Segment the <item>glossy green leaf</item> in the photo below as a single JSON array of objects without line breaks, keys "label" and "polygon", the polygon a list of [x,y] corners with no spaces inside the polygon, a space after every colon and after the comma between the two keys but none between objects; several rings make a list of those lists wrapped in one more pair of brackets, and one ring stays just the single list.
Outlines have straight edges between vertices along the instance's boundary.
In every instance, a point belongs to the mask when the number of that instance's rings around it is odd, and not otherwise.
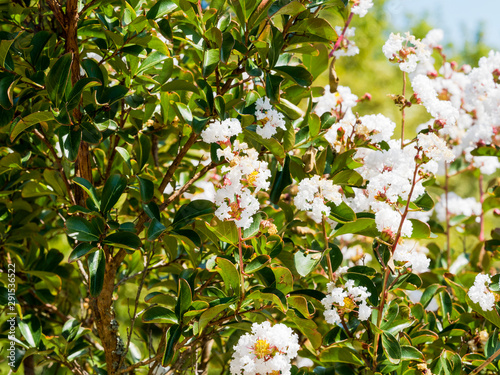
[{"label": "glossy green leaf", "polygon": [[164,307],[160,306],[153,306],[144,312],[142,316],[142,321],[145,323],[161,323],[178,324],[178,319],[174,312]]},{"label": "glossy green leaf", "polygon": [[184,279],[180,278],[178,286],[178,297],[177,302],[175,308],[175,313],[178,318],[181,319],[186,311],[191,307],[192,301],[192,295],[191,288],[188,282]]},{"label": "glossy green leaf", "polygon": [[117,247],[127,249],[135,250],[139,249],[142,245],[140,238],[134,233],[126,231],[116,232],[109,235],[103,240],[103,243],[111,245]]},{"label": "glossy green leaf", "polygon": [[428,286],[423,293],[420,299],[420,302],[424,308],[430,303],[432,299],[440,290],[445,289],[445,286],[436,284],[431,284],[433,285]]},{"label": "glossy green leaf", "polygon": [[239,273],[234,264],[229,260],[224,258],[218,257],[216,263],[217,261],[217,270],[221,276],[224,281],[224,287],[227,294],[229,296],[235,295],[240,296],[240,278]]},{"label": "glossy green leaf", "polygon": [[139,74],[145,72],[145,71],[158,65],[163,61],[169,57],[157,51],[154,51],[143,60],[137,72],[137,74]]},{"label": "glossy green leaf", "polygon": [[66,223],[67,231],[67,235],[79,241],[93,242],[99,240],[99,232],[95,229],[93,225],[85,219],[81,217],[74,216],[67,219]]},{"label": "glossy green leaf", "polygon": [[350,222],[354,222],[356,219],[356,215],[354,211],[344,202],[343,201],[340,205],[330,204],[327,205],[332,209],[330,213],[329,218],[342,223]]},{"label": "glossy green leaf", "polygon": [[276,75],[266,74],[266,83],[265,87],[266,91],[266,95],[270,100],[272,104],[279,102],[280,96],[280,88],[281,84],[284,79],[281,77]]},{"label": "glossy green leaf", "polygon": [[211,49],[205,51],[203,61],[202,69],[202,73],[203,77],[207,77],[214,72],[219,62],[219,58],[220,58],[218,49]]},{"label": "glossy green leaf", "polygon": [[265,267],[271,262],[271,257],[268,255],[260,255],[255,258],[249,262],[245,268],[245,273],[249,273],[248,274],[256,272]]},{"label": "glossy green leaf", "polygon": [[378,236],[378,231],[376,227],[375,220],[370,218],[359,218],[355,221],[350,223],[345,224],[337,230],[335,231],[334,236],[336,237],[340,235],[352,233],[353,234],[358,234],[367,236],[374,237]]},{"label": "glossy green leaf", "polygon": [[151,141],[147,135],[141,133],[140,135],[139,133],[139,142],[137,143],[136,144],[134,148],[139,166],[139,169],[142,170],[148,161],[149,158],[151,153]]},{"label": "glossy green leaf", "polygon": [[142,201],[146,203],[152,200],[154,196],[154,191],[155,187],[153,182],[151,180],[137,176],[136,177],[139,183],[139,185],[141,196]]},{"label": "glossy green leaf", "polygon": [[226,304],[222,304],[214,306],[205,311],[201,316],[199,322],[199,334],[201,335],[203,331],[212,320],[213,320],[226,310],[230,304],[231,303],[224,303]]},{"label": "glossy green leaf", "polygon": [[175,324],[170,327],[167,333],[167,336],[165,350],[163,357],[162,364],[164,366],[168,366],[170,363],[174,355],[174,350],[177,343],[181,335],[182,329],[180,325]]},{"label": "glossy green leaf", "polygon": [[26,315],[23,319],[18,321],[18,327],[22,335],[28,343],[30,347],[34,348],[38,347],[41,339],[42,333],[42,329],[40,321],[38,317],[33,315]]},{"label": "glossy green leaf", "polygon": [[413,229],[412,233],[411,238],[418,239],[426,239],[430,237],[430,228],[428,224],[423,222],[416,219],[410,219],[411,224],[412,222]]},{"label": "glossy green leaf", "polygon": [[102,194],[101,203],[101,213],[105,214],[110,211],[119,200],[127,185],[127,181],[125,177],[116,174],[109,177],[104,186]]},{"label": "glossy green leaf", "polygon": [[172,223],[174,228],[182,228],[196,218],[205,215],[213,213],[215,209],[213,202],[205,200],[196,200],[180,207],[176,214]]},{"label": "glossy green leaf", "polygon": [[100,200],[98,199],[96,191],[93,185],[87,180],[81,177],[73,177],[73,182],[80,186],[89,196],[92,200],[95,206],[98,208],[100,207]]},{"label": "glossy green leaf", "polygon": [[70,161],[75,161],[77,158],[80,145],[82,138],[82,130],[74,130],[70,127],[66,126],[61,126],[59,129],[59,143],[64,156],[66,158]]},{"label": "glossy green leaf", "polygon": [[156,19],[161,18],[167,14],[170,13],[177,8],[177,6],[173,1],[169,0],[158,0],[151,8],[147,13],[146,15],[147,19]]},{"label": "glossy green leaf", "polygon": [[344,346],[334,346],[324,349],[319,356],[319,360],[323,362],[346,363],[356,365],[362,365],[364,364],[358,353],[354,350]]},{"label": "glossy green leaf", "polygon": [[166,227],[159,221],[155,218],[153,218],[148,227],[147,235],[148,241],[153,241],[159,237],[166,229]]},{"label": "glossy green leaf", "polygon": [[17,121],[11,131],[10,136],[10,140],[13,142],[16,137],[24,131],[29,128],[39,123],[54,120],[54,115],[49,111],[41,111],[32,113]]},{"label": "glossy green leaf", "polygon": [[303,277],[307,276],[311,272],[315,269],[321,258],[321,253],[313,252],[315,253],[308,253],[300,250],[295,253],[294,258],[296,268],[298,273]]},{"label": "glossy green leaf", "polygon": [[67,53],[59,58],[56,62],[52,67],[47,75],[45,82],[46,89],[50,99],[57,109],[59,107],[65,96],[66,88],[69,83],[70,76],[71,72],[70,68],[72,63],[73,55],[72,53]]},{"label": "glossy green leaf", "polygon": [[82,94],[85,89],[91,87],[99,86],[101,84],[99,80],[95,78],[90,77],[90,78],[86,77],[81,79],[75,84],[70,93],[67,99],[67,103],[66,108],[69,111],[77,107],[81,99]]},{"label": "glossy green leaf", "polygon": [[73,250],[69,256],[68,261],[70,263],[75,261],[83,257],[92,251],[97,248],[95,246],[88,243],[79,243]]},{"label": "glossy green leaf", "polygon": [[101,293],[103,286],[104,282],[105,268],[106,263],[104,253],[102,249],[101,249],[89,255],[88,260],[89,273],[90,291],[91,296],[96,297]]},{"label": "glossy green leaf", "polygon": [[275,66],[273,69],[280,75],[288,79],[293,81],[299,85],[303,87],[307,87],[312,84],[313,78],[311,74],[304,67],[300,66]]},{"label": "glossy green leaf", "polygon": [[382,335],[382,346],[386,355],[390,362],[396,364],[400,362],[401,358],[401,348],[399,343],[393,335],[385,331]]},{"label": "glossy green leaf", "polygon": [[278,205],[280,198],[283,191],[287,186],[291,185],[293,181],[291,177],[290,170],[290,157],[287,155],[285,159],[283,167],[281,171],[277,171],[275,175],[271,189],[270,198],[271,202]]}]

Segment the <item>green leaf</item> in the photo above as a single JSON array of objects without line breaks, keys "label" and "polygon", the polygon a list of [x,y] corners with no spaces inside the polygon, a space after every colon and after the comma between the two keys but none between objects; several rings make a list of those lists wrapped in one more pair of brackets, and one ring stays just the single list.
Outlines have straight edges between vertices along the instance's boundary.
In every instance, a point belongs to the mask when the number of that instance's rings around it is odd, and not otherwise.
[{"label": "green leaf", "polygon": [[275,155],[278,159],[284,159],[286,156],[283,146],[277,139],[273,138],[265,139],[263,138],[255,132],[248,129],[244,129],[244,135],[252,140],[256,141],[260,144],[264,146]]},{"label": "green leaf", "polygon": [[215,209],[213,202],[205,200],[196,200],[182,206],[177,212],[172,223],[173,227],[178,229],[183,227],[189,223],[194,219],[201,216],[213,213]]},{"label": "green leaf", "polygon": [[273,69],[279,74],[284,77],[288,79],[293,81],[299,85],[303,87],[307,87],[311,85],[313,80],[313,76],[304,67],[300,66],[275,66]]},{"label": "green leaf", "polygon": [[424,194],[423,194],[416,199],[413,203],[424,211],[430,211],[434,206],[434,202],[432,198],[426,193],[428,192],[424,192]]},{"label": "green leaf", "polygon": [[118,201],[125,189],[127,185],[127,179],[120,175],[116,174],[109,177],[104,186],[102,194],[101,203],[101,211],[104,215],[111,210]]},{"label": "green leaf", "polygon": [[22,335],[28,343],[32,348],[37,348],[40,342],[42,333],[41,323],[37,316],[30,315],[26,315],[23,319],[18,321],[18,327]]},{"label": "green leaf", "polygon": [[413,228],[411,238],[414,239],[426,239],[430,237],[430,228],[428,224],[423,222],[416,219],[410,219],[411,224],[412,222]]},{"label": "green leaf", "polygon": [[225,311],[229,306],[232,303],[224,303],[226,304],[222,304],[214,306],[205,311],[200,317],[199,324],[199,335],[201,335],[205,327],[215,318],[221,313]]},{"label": "green leaf", "polygon": [[240,278],[239,273],[234,264],[230,261],[224,258],[218,257],[216,261],[217,263],[217,270],[223,279],[224,283],[225,290],[228,296],[236,295],[239,296],[240,294]]},{"label": "green leaf", "polygon": [[180,325],[175,324],[169,328],[167,334],[165,350],[162,362],[162,365],[165,366],[169,365],[174,355],[175,346],[179,339],[181,335],[182,329]]},{"label": "green leaf", "polygon": [[238,235],[237,228],[234,221],[221,221],[216,219],[217,224],[214,226],[212,226],[208,223],[206,223],[206,227],[216,235],[221,241],[237,246],[238,240]]},{"label": "green leaf", "polygon": [[13,99],[12,90],[14,86],[15,79],[15,75],[9,75],[3,77],[0,81],[0,106],[6,109],[12,108],[13,104]]},{"label": "green leaf", "polygon": [[89,122],[85,121],[84,121],[80,124],[82,131],[82,140],[90,144],[99,144],[102,139],[102,137],[101,133],[97,127],[93,124]]},{"label": "green leaf", "polygon": [[401,345],[401,359],[404,360],[409,360],[423,362],[425,361],[425,358],[423,354],[419,350],[412,346],[405,345]]},{"label": "green leaf", "polygon": [[61,103],[64,98],[66,92],[66,88],[69,82],[73,55],[71,52],[66,54],[59,58],[50,70],[45,80],[45,86],[50,99],[57,109],[59,108]]},{"label": "green leaf", "polygon": [[79,332],[81,327],[81,323],[77,320],[73,318],[71,319],[67,320],[63,327],[61,333],[67,342],[70,342],[74,340]]},{"label": "green leaf", "polygon": [[148,229],[147,234],[148,241],[153,241],[161,235],[166,229],[166,227],[159,221],[155,218],[153,218],[149,225]]},{"label": "green leaf", "polygon": [[466,301],[467,303],[471,308],[473,310],[477,313],[482,316],[493,324],[497,327],[500,328],[500,316],[497,309],[496,304],[495,305],[493,309],[494,310],[487,311],[483,310],[481,306],[477,303],[472,302],[472,301],[468,295],[466,297]]},{"label": "green leaf", "polygon": [[103,243],[113,245],[111,246],[127,249],[135,250],[139,249],[142,245],[140,238],[134,233],[126,231],[116,232],[107,236],[103,241]]},{"label": "green leaf", "polygon": [[99,295],[102,290],[104,281],[105,269],[105,265],[106,265],[104,253],[102,249],[95,252],[90,254],[88,258],[89,275],[90,287],[90,292],[91,296],[96,297]]},{"label": "green leaf", "polygon": [[59,139],[59,143],[64,156],[66,158],[70,161],[75,161],[77,158],[80,145],[82,137],[82,130],[74,130],[68,126],[61,126],[58,131]]},{"label": "green leaf", "polygon": [[12,143],[16,137],[24,131],[34,125],[44,122],[54,120],[54,115],[49,111],[41,111],[39,112],[35,112],[28,115],[16,122],[14,126],[11,131],[10,139]]},{"label": "green leaf", "polygon": [[66,223],[67,231],[67,235],[79,241],[93,242],[99,240],[99,232],[95,229],[93,225],[85,219],[80,217],[73,216],[67,219]]},{"label": "green leaf", "polygon": [[141,197],[142,201],[146,203],[152,200],[154,196],[154,187],[155,189],[154,183],[150,180],[136,176],[137,179],[139,183]]},{"label": "green leaf", "polygon": [[382,335],[382,345],[385,353],[390,362],[396,364],[400,362],[401,358],[401,348],[399,343],[393,335],[385,331]]},{"label": "green leaf", "polygon": [[363,185],[363,179],[361,175],[357,172],[353,170],[342,170],[334,175],[331,179],[332,183],[338,185],[361,186]]},{"label": "green leaf", "polygon": [[137,75],[159,64],[163,61],[169,57],[157,51],[154,51],[143,60],[137,72]]},{"label": "green leaf", "polygon": [[203,61],[202,70],[202,74],[205,79],[207,77],[214,72],[216,67],[219,62],[219,50],[217,49],[210,49],[205,51]]},{"label": "green leaf", "polygon": [[96,247],[90,244],[86,243],[79,243],[73,250],[69,256],[68,261],[70,263],[75,261],[81,258],[89,253],[95,249],[96,249]]},{"label": "green leaf", "polygon": [[16,38],[8,40],[2,40],[0,43],[0,65],[1,67],[5,67],[5,62],[6,58],[11,46],[14,42],[17,37],[16,35]]},{"label": "green leaf", "polygon": [[223,33],[223,40],[222,44],[220,48],[220,61],[224,63],[227,63],[228,61],[235,43],[234,38],[230,32],[227,32]]},{"label": "green leaf", "polygon": [[476,156],[495,156],[499,158],[500,158],[500,146],[499,146],[492,144],[493,145],[483,146],[479,147],[471,151],[471,155]]},{"label": "green leaf", "polygon": [[[36,66],[42,51],[46,44],[49,40],[53,34],[47,31],[43,30],[35,33],[32,40],[31,39],[31,44],[33,47],[30,52],[30,60],[32,66]],[[1,63],[1,58],[0,61]]]},{"label": "green leaf", "polygon": [[343,201],[340,205],[336,205],[332,203],[327,204],[331,209],[331,211],[329,217],[330,218],[340,223],[353,222],[356,220],[356,215],[354,211],[344,202]]},{"label": "green leaf", "polygon": [[286,187],[292,184],[293,181],[290,172],[290,158],[287,154],[283,167],[282,171],[277,171],[271,188],[270,199],[272,203],[276,204],[280,201],[281,194]]},{"label": "green leaf", "polygon": [[175,308],[175,313],[179,320],[183,317],[184,313],[191,307],[192,301],[192,295],[191,288],[188,282],[184,279],[180,277],[178,287],[178,297],[177,302]]},{"label": "green leaf", "polygon": [[67,111],[69,111],[77,107],[80,101],[83,92],[86,88],[90,87],[101,86],[99,80],[95,78],[87,78],[87,77],[79,80],[72,89],[67,99],[67,103],[66,107]]},{"label": "green leaf", "polygon": [[87,180],[81,177],[73,177],[73,182],[80,186],[89,196],[93,202],[96,207],[99,208],[100,206],[100,202],[98,198],[97,199],[97,194],[95,189],[93,185]]},{"label": "green leaf", "polygon": [[193,119],[193,115],[190,109],[186,104],[178,102],[174,104],[178,114],[183,120],[186,124],[191,124]]},{"label": "green leaf", "polygon": [[329,243],[330,250],[329,251],[328,256],[330,257],[332,269],[331,271],[332,273],[336,271],[339,268],[343,261],[343,255],[339,247],[333,243]]},{"label": "green leaf", "polygon": [[307,276],[311,272],[315,269],[321,258],[321,253],[307,253],[301,250],[300,250],[295,253],[294,258],[296,268],[298,273],[303,277]]},{"label": "green leaf", "polygon": [[420,299],[420,302],[425,309],[431,301],[435,294],[439,291],[446,288],[445,287],[445,286],[437,284],[433,284],[429,286],[428,286],[423,293]]},{"label": "green leaf", "polygon": [[268,17],[273,17],[279,15],[286,15],[293,16],[302,12],[306,10],[306,8],[300,2],[296,0],[292,1],[286,0],[277,0],[279,1],[273,2],[267,13]]},{"label": "green leaf", "polygon": [[287,298],[287,302],[289,306],[294,308],[298,310],[302,316],[308,319],[312,318],[312,316],[309,312],[308,305],[306,298],[302,296],[298,295],[292,295]]},{"label": "green leaf", "polygon": [[121,99],[127,94],[129,90],[126,86],[120,85],[115,85],[115,86],[104,88],[102,94],[98,98],[97,105],[110,105],[117,101]]},{"label": "green leaf", "polygon": [[160,306],[153,306],[144,312],[142,316],[142,321],[145,323],[159,323],[178,324],[178,320],[174,312],[164,307]]},{"label": "green leaf", "polygon": [[151,8],[147,13],[146,15],[147,19],[156,19],[161,18],[165,15],[169,13],[170,13],[177,8],[177,5],[173,2],[169,0],[158,0]]},{"label": "green leaf", "polygon": [[245,272],[248,273],[252,273],[256,272],[265,267],[271,262],[271,257],[268,255],[260,255],[258,256],[252,260],[250,262],[245,268]]},{"label": "green leaf", "polygon": [[137,158],[138,163],[139,165],[139,169],[142,170],[148,161],[151,151],[151,141],[147,135],[141,133],[140,135],[139,133],[139,143],[134,147]]},{"label": "green leaf", "polygon": [[349,233],[362,235],[370,237],[377,237],[379,233],[376,227],[375,220],[371,218],[358,218],[356,221],[345,224],[337,230],[334,234],[335,237],[345,234]]},{"label": "green leaf", "polygon": [[274,75],[268,74],[266,74],[266,83],[265,87],[266,91],[266,96],[271,100],[269,101],[273,104],[279,102],[280,96],[280,88],[281,84],[284,79],[282,77]]},{"label": "green leaf", "polygon": [[357,365],[363,365],[364,363],[356,351],[347,347],[334,344],[338,346],[329,347],[322,351],[319,357],[320,362],[324,362],[345,363]]}]

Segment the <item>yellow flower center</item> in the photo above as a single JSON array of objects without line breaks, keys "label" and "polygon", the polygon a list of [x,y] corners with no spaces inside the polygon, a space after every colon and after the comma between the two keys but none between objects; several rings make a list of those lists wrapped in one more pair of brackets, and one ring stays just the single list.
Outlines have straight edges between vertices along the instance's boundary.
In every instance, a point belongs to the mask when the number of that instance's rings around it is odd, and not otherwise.
[{"label": "yellow flower center", "polygon": [[347,297],[345,297],[344,300],[344,308],[347,310],[355,310],[353,309],[357,306],[356,305],[352,300],[351,298]]},{"label": "yellow flower center", "polygon": [[258,339],[255,344],[254,348],[254,352],[256,356],[258,359],[262,359],[272,354],[272,350],[270,344],[265,340]]},{"label": "yellow flower center", "polygon": [[256,171],[252,172],[249,176],[248,174],[247,180],[249,184],[253,185],[255,182],[257,178],[258,174],[258,173],[259,172]]}]

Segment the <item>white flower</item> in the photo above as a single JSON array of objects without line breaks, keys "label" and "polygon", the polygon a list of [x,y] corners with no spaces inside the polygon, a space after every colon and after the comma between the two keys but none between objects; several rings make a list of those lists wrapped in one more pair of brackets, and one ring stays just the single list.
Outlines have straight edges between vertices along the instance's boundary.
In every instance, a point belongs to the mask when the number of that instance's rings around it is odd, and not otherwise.
[{"label": "white flower", "polygon": [[358,318],[361,320],[367,320],[371,315],[372,310],[367,304],[367,298],[371,295],[364,286],[354,286],[354,280],[349,280],[345,283],[346,284],[336,288],[334,283],[330,283],[327,285],[328,289],[328,293],[324,299],[321,302],[325,308],[324,316],[327,323],[341,325],[341,318],[338,311],[343,314],[358,308]]},{"label": "white flower", "polygon": [[203,141],[207,143],[224,142],[228,141],[230,137],[238,135],[242,132],[241,124],[238,119],[232,118],[231,119],[227,119],[221,122],[217,120],[209,125],[206,129],[203,130],[201,134]]},{"label": "white flower", "polygon": [[342,195],[340,194],[339,187],[335,185],[330,181],[325,179],[321,179],[317,174],[311,178],[305,178],[298,184],[298,192],[294,200],[296,207],[301,210],[308,211],[308,215],[317,223],[321,223],[324,214],[326,216],[330,215],[331,209],[325,203],[325,201],[330,201],[339,206],[342,202]]},{"label": "white flower", "polygon": [[468,293],[469,298],[475,303],[479,303],[480,307],[485,311],[490,311],[494,309],[495,303],[495,297],[493,293],[489,289],[487,285],[491,283],[491,278],[487,275],[482,274],[478,274],[475,279],[474,284],[469,290]]},{"label": "white flower", "polygon": [[252,333],[247,333],[240,338],[234,348],[235,351],[230,364],[230,370],[232,375],[268,375],[275,374],[289,375],[291,368],[291,360],[296,357],[300,346],[298,343],[298,336],[294,333],[292,329],[283,324],[277,324],[273,326],[266,321],[260,324],[254,323],[252,326]]},{"label": "white flower", "polygon": [[320,116],[327,112],[330,113],[333,111],[336,111],[344,113],[348,111],[352,108],[357,104],[358,97],[351,93],[350,87],[338,86],[337,90],[334,94],[330,92],[330,86],[326,84],[325,88],[325,92],[323,96],[313,100],[318,103],[313,111],[319,116]]},{"label": "white flower", "polygon": [[[359,48],[357,47],[352,39],[355,34],[355,28],[347,28],[345,32],[342,40],[340,44],[340,48],[336,50],[333,54],[336,58],[343,56],[353,56],[359,54]],[[342,31],[343,31],[343,27],[337,25],[335,28],[337,35],[341,35]]]},{"label": "white flower", "polygon": [[373,7],[373,3],[372,0],[354,0],[354,4],[352,8],[351,7],[351,12],[360,16],[360,17],[364,17],[367,13],[369,9]]},{"label": "white flower", "polygon": [[394,34],[392,32],[389,38],[384,45],[382,49],[385,56],[390,60],[399,63],[399,66],[402,71],[409,73],[413,72],[417,67],[417,63],[430,59],[431,51],[425,43],[423,43],[418,39],[408,33],[407,32],[403,38],[400,34]]},{"label": "white flower", "polygon": [[425,256],[428,251],[428,249],[420,245],[414,241],[405,241],[398,244],[394,253],[393,256],[394,261],[404,263],[403,266],[407,268],[411,268],[413,273],[420,273],[428,271],[430,263],[430,259]]},{"label": "white flower", "polygon": [[[448,192],[448,211],[449,215],[464,215],[469,217],[473,215],[479,216],[482,212],[482,208],[481,203],[477,202],[475,198],[471,197],[467,198],[462,198],[453,192]],[[442,194],[440,200],[436,205],[434,209],[437,215],[438,220],[442,222],[446,221],[446,194]]]},{"label": "white flower", "polygon": [[433,133],[425,134],[421,133],[417,135],[418,146],[423,148],[424,154],[429,158],[435,161],[439,161],[452,162],[455,158],[453,153],[447,146],[444,140],[443,140]]},{"label": "white flower", "polygon": [[383,141],[388,142],[392,136],[396,125],[392,120],[381,114],[377,114],[375,115],[367,115],[360,117],[361,125],[356,127],[356,133],[360,134],[364,134],[370,139],[372,143],[378,143]]},{"label": "white flower", "polygon": [[253,217],[258,210],[260,206],[258,201],[254,194],[261,190],[267,190],[270,184],[269,179],[271,175],[267,162],[258,160],[258,152],[252,148],[248,148],[248,144],[235,141],[232,148],[227,146],[224,150],[218,150],[218,157],[224,157],[229,162],[229,166],[225,166],[221,169],[221,173],[225,173],[222,186],[215,193],[215,202],[218,207],[214,214],[221,220],[234,220],[237,226],[245,229],[250,227],[253,221]]},{"label": "white flower", "polygon": [[283,114],[273,109],[270,103],[269,98],[265,97],[257,99],[256,104],[256,109],[255,116],[257,121],[262,121],[264,127],[257,126],[256,133],[261,136],[265,139],[271,138],[276,132],[276,128],[280,128],[286,131],[286,128]]}]

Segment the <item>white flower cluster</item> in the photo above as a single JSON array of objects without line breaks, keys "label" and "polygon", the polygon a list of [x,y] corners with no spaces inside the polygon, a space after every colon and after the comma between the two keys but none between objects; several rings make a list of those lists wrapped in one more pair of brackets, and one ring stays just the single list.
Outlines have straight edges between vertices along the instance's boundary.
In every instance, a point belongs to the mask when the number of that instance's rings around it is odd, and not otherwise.
[{"label": "white flower cluster", "polygon": [[256,120],[263,122],[263,127],[257,126],[256,133],[265,139],[271,138],[276,132],[276,128],[280,128],[286,130],[284,115],[276,110],[271,106],[269,98],[266,97],[257,99],[256,104],[256,110],[255,114]]},{"label": "white flower cluster", "polygon": [[[416,168],[415,157],[418,151],[413,147],[400,148],[399,141],[389,140],[389,150],[379,150],[359,149],[356,156],[364,160],[364,165],[356,169],[368,183],[365,192],[356,189],[356,196],[348,201],[352,207],[360,211],[372,209],[375,213],[375,219],[379,231],[389,230],[392,234],[396,234],[400,225],[402,217],[397,207],[400,199],[407,200],[413,184],[413,174]],[[421,181],[416,181],[411,198],[412,202],[425,192]],[[412,235],[412,223],[405,219],[401,233],[403,237]]]},{"label": "white flower cluster", "polygon": [[332,202],[336,205],[340,205],[342,202],[342,196],[339,190],[339,187],[335,185],[329,180],[323,179],[316,175],[311,178],[305,178],[298,184],[298,192],[294,199],[295,205],[299,210],[307,211],[309,216],[317,223],[321,223],[324,215],[329,216],[331,209],[325,203],[326,200]]},{"label": "white flower cluster", "polygon": [[337,90],[334,94],[330,92],[330,86],[326,84],[325,88],[325,92],[323,96],[314,99],[317,104],[314,111],[319,117],[325,113],[335,113],[338,118],[342,118],[345,113],[350,112],[352,108],[356,105],[358,101],[358,97],[352,93],[349,87],[339,86],[338,85]]},{"label": "white flower cluster", "polygon": [[418,147],[421,147],[424,155],[427,159],[423,167],[424,171],[435,175],[438,171],[438,162],[451,162],[455,159],[455,155],[453,154],[452,150],[448,148],[445,141],[437,136],[435,133],[431,133],[427,134],[420,133],[417,137],[417,141]]},{"label": "white flower cluster", "polygon": [[352,311],[356,308],[358,308],[358,316],[359,320],[363,321],[367,320],[371,316],[372,310],[367,303],[367,298],[370,297],[371,293],[367,291],[367,288],[363,286],[354,286],[354,280],[348,280],[342,287],[336,287],[334,283],[330,283],[327,285],[328,289],[328,293],[325,298],[321,300],[321,302],[325,309],[324,315],[327,323],[339,325],[341,324],[341,315]]},{"label": "white flower cluster", "polygon": [[207,128],[202,131],[201,135],[204,142],[209,143],[213,143],[220,142],[224,143],[229,141],[230,137],[240,134],[242,131],[241,125],[238,119],[232,118],[221,121],[223,122],[217,120],[210,124]]},{"label": "white flower cluster", "polygon": [[351,9],[351,12],[358,15],[358,16],[363,17],[367,14],[368,10],[373,7],[373,3],[372,0],[353,0],[354,4]]},{"label": "white flower cluster", "polygon": [[416,273],[420,273],[428,271],[430,263],[430,259],[425,256],[428,251],[427,247],[420,246],[417,242],[413,241],[404,241],[398,244],[394,252],[393,257],[394,262],[401,262],[405,268],[411,268],[412,272]]},{"label": "white flower cluster", "polygon": [[350,113],[331,127],[327,132],[324,137],[332,146],[338,152],[342,152],[351,145],[357,145],[359,140],[367,141],[372,144],[379,143],[383,141],[388,142],[392,136],[396,125],[393,121],[381,114],[373,115],[366,115],[357,119]]},{"label": "white flower cluster", "polygon": [[392,33],[382,48],[384,55],[391,61],[398,63],[401,70],[408,73],[414,72],[417,67],[417,62],[427,60],[430,58],[431,52],[427,45],[422,42],[414,36],[407,32],[404,36]]},{"label": "white flower cluster", "polygon": [[277,324],[273,326],[267,321],[260,324],[254,323],[252,326],[252,333],[247,333],[240,338],[234,348],[235,351],[230,366],[231,375],[272,375],[276,374],[289,375],[291,368],[291,360],[296,357],[300,346],[298,343],[298,336],[294,333],[292,329],[283,324]]},{"label": "white flower cluster", "polygon": [[475,303],[479,303],[480,307],[485,311],[490,311],[494,309],[495,303],[495,295],[489,290],[488,286],[491,282],[491,278],[487,275],[482,274],[478,274],[475,279],[474,284],[469,290],[468,293],[469,298]]},{"label": "white flower cluster", "polygon": [[264,190],[268,189],[270,184],[268,180],[271,175],[267,162],[258,160],[258,153],[255,149],[251,148],[245,143],[241,143],[236,140],[233,145],[217,151],[218,157],[223,157],[229,162],[229,166],[224,166],[221,171],[224,175],[222,187],[215,192],[215,202],[218,206],[215,215],[221,220],[234,220],[237,226],[245,229],[250,227],[253,221],[253,215],[259,210],[259,203],[255,195],[260,190]]},{"label": "white flower cluster", "polygon": [[[458,215],[464,215],[468,217],[475,215],[477,216],[481,215],[482,210],[481,203],[476,201],[476,199],[472,197],[467,198],[463,198],[459,196],[453,192],[448,192],[448,213],[453,216]],[[446,220],[446,193],[440,196],[440,200],[435,206],[434,210],[436,213],[438,221],[445,222]]]},{"label": "white flower cluster", "polygon": [[[347,28],[342,38],[339,48],[332,55],[337,58],[343,56],[353,56],[359,54],[359,48],[357,47],[352,39],[355,34],[355,28]],[[336,26],[335,29],[337,35],[341,35],[343,28],[340,26]]]},{"label": "white flower cluster", "polygon": [[[456,157],[464,155],[467,162],[480,169],[482,174],[492,174],[500,167],[500,163],[495,156],[473,156],[469,153],[480,144],[498,144],[500,140],[500,52],[491,51],[489,55],[480,59],[479,66],[473,69],[468,66],[458,67],[456,63],[445,62],[438,72],[434,68],[432,58],[427,60],[425,64],[419,64],[418,68],[411,76],[411,83],[416,97],[433,117],[431,121],[421,125],[419,129],[431,127],[435,122],[441,125],[437,127],[439,136],[447,141]],[[429,49],[437,46],[442,37],[442,30],[432,30],[422,41]]]}]

